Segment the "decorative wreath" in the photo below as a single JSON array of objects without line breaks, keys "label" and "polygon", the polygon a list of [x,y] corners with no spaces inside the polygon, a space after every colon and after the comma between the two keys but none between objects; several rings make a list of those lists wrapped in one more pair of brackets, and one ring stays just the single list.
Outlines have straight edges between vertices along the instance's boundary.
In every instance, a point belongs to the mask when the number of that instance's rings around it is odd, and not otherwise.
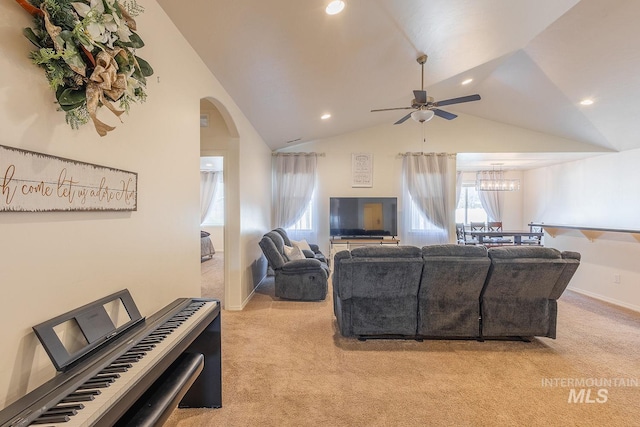
[{"label": "decorative wreath", "polygon": [[[51,88],[55,92],[59,110],[66,112],[66,121],[74,130],[92,120],[98,135],[103,136],[115,128],[104,123],[97,118],[97,110],[104,105],[119,118],[121,114],[129,111],[131,102],[145,102],[146,77],[153,75],[153,69],[146,61],[135,55],[135,50],[145,45],[136,32],[136,23],[133,18],[145,10],[134,0],[121,2],[117,0],[17,0],[15,1],[34,17],[34,28],[25,28],[23,34],[38,48],[29,54],[34,63],[44,69]],[[115,106],[112,102],[119,102],[119,107]]]}]

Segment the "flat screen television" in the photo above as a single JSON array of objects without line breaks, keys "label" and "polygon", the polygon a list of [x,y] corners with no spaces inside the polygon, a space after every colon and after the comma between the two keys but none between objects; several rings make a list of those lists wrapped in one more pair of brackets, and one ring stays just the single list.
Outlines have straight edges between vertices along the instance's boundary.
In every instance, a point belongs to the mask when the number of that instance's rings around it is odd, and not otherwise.
[{"label": "flat screen television", "polygon": [[330,237],[368,238],[382,238],[386,236],[392,237],[397,236],[397,197],[330,197]]}]

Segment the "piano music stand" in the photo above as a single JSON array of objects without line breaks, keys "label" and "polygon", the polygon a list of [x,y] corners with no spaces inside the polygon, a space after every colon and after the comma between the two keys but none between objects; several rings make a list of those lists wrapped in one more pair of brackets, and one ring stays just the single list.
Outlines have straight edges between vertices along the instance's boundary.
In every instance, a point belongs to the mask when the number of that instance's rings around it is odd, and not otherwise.
[{"label": "piano music stand", "polygon": [[[57,370],[62,372],[72,366],[86,355],[105,344],[122,332],[144,321],[128,290],[125,289],[63,314],[33,327],[33,329]],[[68,350],[55,328],[68,322],[72,322],[66,325],[72,327],[81,333],[85,341],[83,346],[76,350]],[[116,324],[107,311],[105,306],[111,303],[118,303],[121,302],[130,320],[120,326]]]}]

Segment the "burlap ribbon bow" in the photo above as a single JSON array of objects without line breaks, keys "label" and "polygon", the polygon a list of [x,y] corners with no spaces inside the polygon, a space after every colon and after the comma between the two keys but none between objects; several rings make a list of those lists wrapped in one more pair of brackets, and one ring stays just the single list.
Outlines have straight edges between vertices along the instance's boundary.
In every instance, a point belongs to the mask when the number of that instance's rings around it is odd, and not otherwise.
[{"label": "burlap ribbon bow", "polygon": [[100,104],[104,105],[118,117],[124,112],[115,108],[107,98],[116,101],[122,96],[127,86],[127,79],[125,75],[117,72],[118,66],[115,57],[122,52],[122,48],[117,48],[111,51],[100,51],[96,57],[96,66],[88,81],[86,89],[87,109],[97,131],[100,136],[105,136],[107,133],[115,128],[104,123],[97,118],[97,109]]}]

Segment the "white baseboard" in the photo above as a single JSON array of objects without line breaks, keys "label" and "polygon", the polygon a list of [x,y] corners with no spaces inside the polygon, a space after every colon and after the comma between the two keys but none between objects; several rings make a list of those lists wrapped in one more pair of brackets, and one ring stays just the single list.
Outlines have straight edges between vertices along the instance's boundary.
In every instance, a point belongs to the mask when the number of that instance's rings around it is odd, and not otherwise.
[{"label": "white baseboard", "polygon": [[573,287],[567,287],[567,289],[575,292],[581,294],[609,303],[625,308],[638,312],[640,312],[640,306],[638,306],[621,301],[595,293],[577,288]]},{"label": "white baseboard", "polygon": [[226,310],[233,311],[239,311],[243,310],[254,295],[256,290],[260,285],[264,279],[264,277],[259,283],[257,286],[255,286],[251,292],[243,302],[239,306],[235,306],[225,307]]}]

